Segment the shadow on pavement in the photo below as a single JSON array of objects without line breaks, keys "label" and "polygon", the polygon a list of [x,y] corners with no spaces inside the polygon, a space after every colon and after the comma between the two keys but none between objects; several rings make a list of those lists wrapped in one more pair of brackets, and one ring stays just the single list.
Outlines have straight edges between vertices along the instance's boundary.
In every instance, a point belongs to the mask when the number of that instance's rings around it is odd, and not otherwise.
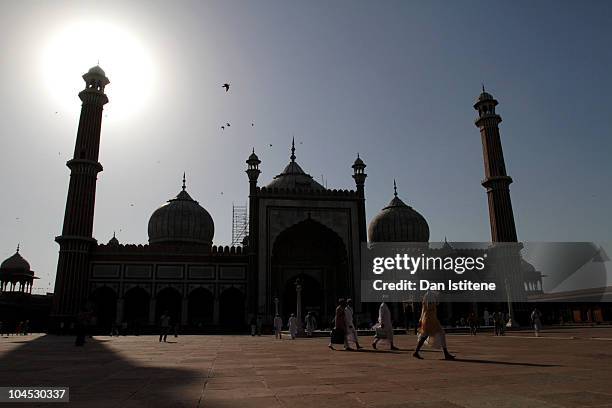
[{"label": "shadow on pavement", "polygon": [[[18,386],[23,387],[42,386],[69,387],[70,403],[76,406],[196,406],[200,400],[208,373],[176,367],[156,367],[145,359],[141,365],[118,353],[107,344],[113,340],[100,340],[88,338],[83,348],[74,346],[74,336],[63,336],[45,335],[20,344],[11,350],[6,350],[6,342],[0,357],[0,383],[4,386]],[[150,338],[143,337],[143,347],[153,350],[152,359],[162,359],[163,349],[149,343]]]},{"label": "shadow on pavement", "polygon": [[456,358],[452,361],[472,363],[489,364],[509,365],[514,366],[542,367],[562,367],[561,365],[547,364],[530,363],[512,362],[500,361],[490,360],[468,359],[460,358]]}]

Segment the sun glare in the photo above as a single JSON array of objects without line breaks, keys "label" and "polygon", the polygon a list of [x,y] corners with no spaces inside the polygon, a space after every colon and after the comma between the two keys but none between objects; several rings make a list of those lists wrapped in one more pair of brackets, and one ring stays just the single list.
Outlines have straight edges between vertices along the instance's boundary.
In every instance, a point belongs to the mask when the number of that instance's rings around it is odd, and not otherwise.
[{"label": "sun glare", "polygon": [[63,30],[52,36],[43,51],[42,62],[42,73],[53,99],[58,103],[60,109],[73,112],[81,108],[76,94],[82,89],[84,84],[80,76],[97,63],[105,70],[111,84],[105,89],[110,101],[105,107],[106,119],[112,121],[125,118],[142,109],[150,99],[155,87],[154,65],[146,49],[136,36],[118,26],[102,22],[89,22],[83,21],[63,26]]}]

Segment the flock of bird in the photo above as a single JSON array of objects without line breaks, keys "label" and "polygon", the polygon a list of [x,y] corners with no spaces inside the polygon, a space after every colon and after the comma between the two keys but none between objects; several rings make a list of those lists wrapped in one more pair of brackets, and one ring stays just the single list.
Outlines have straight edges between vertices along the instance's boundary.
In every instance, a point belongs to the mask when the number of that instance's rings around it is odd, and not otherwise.
[{"label": "flock of bird", "polygon": [[[224,83],[221,87],[225,89],[225,92],[229,92],[230,86],[230,84],[228,83]],[[228,122],[224,123],[226,124],[220,126],[221,130],[225,130],[227,128],[231,127],[231,124]],[[252,121],[251,126],[254,127],[254,123]],[[271,144],[270,146],[272,146]]]}]

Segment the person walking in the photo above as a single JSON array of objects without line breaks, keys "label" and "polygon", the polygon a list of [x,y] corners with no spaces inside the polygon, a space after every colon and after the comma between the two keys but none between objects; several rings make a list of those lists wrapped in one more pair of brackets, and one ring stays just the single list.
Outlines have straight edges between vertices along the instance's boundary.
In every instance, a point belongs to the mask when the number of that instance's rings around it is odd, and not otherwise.
[{"label": "person walking", "polygon": [[281,317],[278,313],[276,315],[273,322],[275,337],[277,339],[282,339],[282,332],[283,322]]},{"label": "person walking", "polygon": [[294,340],[298,332],[298,324],[297,319],[293,313],[289,316],[288,323],[288,329],[292,340]]},{"label": "person walking", "polygon": [[345,312],[345,316],[347,331],[347,342],[351,341],[355,343],[357,350],[362,348],[359,343],[358,338],[357,331],[354,324],[353,317],[353,306],[352,299],[347,299],[346,306],[344,310]]},{"label": "person walking", "polygon": [[435,294],[428,290],[423,297],[421,317],[419,321],[419,331],[418,342],[413,357],[420,359],[424,359],[420,356],[419,352],[426,340],[430,346],[434,348],[442,348],[445,360],[452,360],[456,358],[448,352],[445,333],[437,317],[437,302]]},{"label": "person walking", "polygon": [[485,307],[483,315],[484,325],[485,326],[489,326],[490,324],[490,315],[488,309]]},{"label": "person walking", "polygon": [[159,342],[167,342],[167,338],[170,328],[170,317],[168,313],[168,311],[164,311],[160,318],[160,331]]},{"label": "person walking", "polygon": [[477,332],[477,318],[475,313],[474,312],[470,312],[470,313],[467,320],[469,328],[470,334],[475,336]]},{"label": "person walking", "polygon": [[538,338],[542,329],[542,324],[541,319],[542,315],[540,311],[536,308],[535,307],[531,314],[531,320],[534,330],[536,338],[537,336]]},{"label": "person walking", "polygon": [[305,320],[306,326],[306,332],[308,337],[312,337],[313,332],[316,328],[316,319],[312,311],[309,311],[306,316]]},{"label": "person walking", "polygon": [[374,326],[375,330],[375,334],[374,339],[372,343],[372,347],[377,350],[377,345],[380,340],[386,340],[390,345],[390,350],[400,350],[394,345],[393,336],[393,327],[392,322],[391,313],[389,308],[385,302],[385,296],[379,308],[379,312],[378,323]]},{"label": "person walking", "polygon": [[340,298],[338,301],[338,305],[335,311],[334,323],[334,327],[331,332],[331,337],[330,342],[328,346],[330,349],[335,350],[332,344],[343,344],[346,351],[352,351],[347,341],[346,324],[346,317],[345,312],[346,302],[344,298]]}]

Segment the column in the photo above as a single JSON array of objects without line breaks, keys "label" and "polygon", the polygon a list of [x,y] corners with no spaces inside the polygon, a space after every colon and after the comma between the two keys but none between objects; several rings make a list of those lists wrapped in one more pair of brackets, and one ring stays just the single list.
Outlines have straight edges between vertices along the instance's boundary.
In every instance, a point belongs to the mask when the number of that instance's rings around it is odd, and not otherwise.
[{"label": "column", "polygon": [[181,321],[181,325],[187,325],[188,321],[188,299],[187,297],[183,297],[182,302]]},{"label": "column", "polygon": [[215,293],[213,309],[213,324],[215,325],[219,325],[219,297],[217,293]]},{"label": "column", "polygon": [[117,298],[116,305],[116,318],[115,320],[116,324],[120,325],[122,323],[123,319],[124,309],[123,311],[124,303],[124,299],[122,298]]},{"label": "column", "polygon": [[149,311],[149,325],[155,325],[156,307],[156,298],[151,296],[150,300]]}]

